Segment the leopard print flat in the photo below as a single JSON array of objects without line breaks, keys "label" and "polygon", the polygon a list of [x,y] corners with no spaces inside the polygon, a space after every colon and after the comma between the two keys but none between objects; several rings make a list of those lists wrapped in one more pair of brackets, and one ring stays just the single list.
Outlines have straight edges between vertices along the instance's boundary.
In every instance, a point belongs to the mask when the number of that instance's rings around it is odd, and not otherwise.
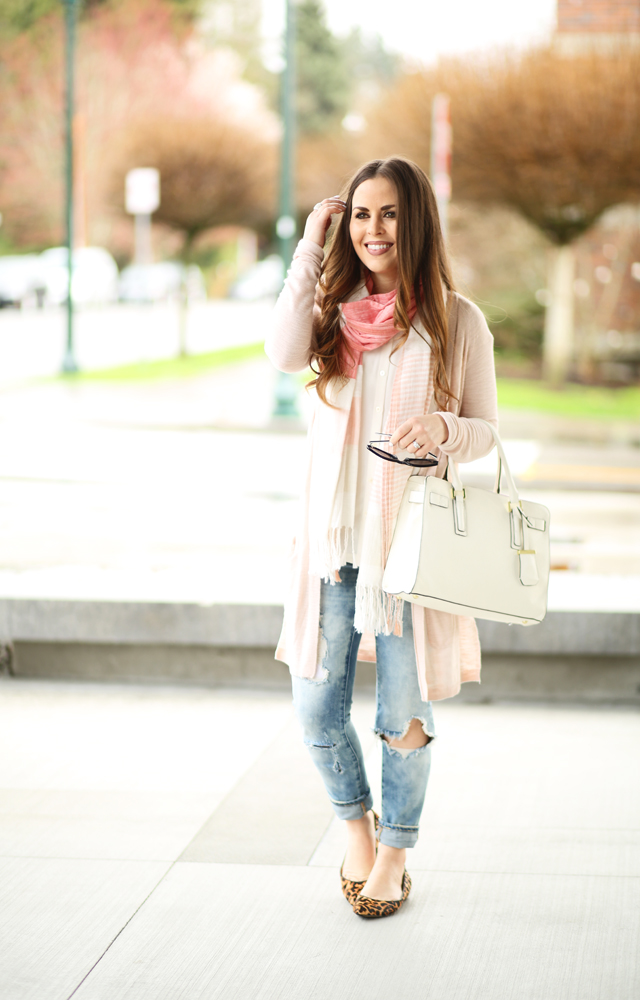
[{"label": "leopard print flat", "polygon": [[353,905],[354,913],[363,918],[370,919],[385,917],[393,914],[397,912],[408,897],[411,887],[411,879],[406,870],[404,872],[402,886],[402,895],[400,899],[391,901],[382,900],[371,898],[366,896],[358,895]]},{"label": "leopard print flat", "polygon": [[[344,862],[340,870],[340,875],[342,891],[349,904],[353,906],[357,897],[366,883],[366,879],[359,881],[355,881],[348,879],[343,876],[343,872]],[[380,820],[376,812],[372,810],[374,819],[374,828],[377,833]],[[377,841],[376,843],[376,853],[377,851]]]}]

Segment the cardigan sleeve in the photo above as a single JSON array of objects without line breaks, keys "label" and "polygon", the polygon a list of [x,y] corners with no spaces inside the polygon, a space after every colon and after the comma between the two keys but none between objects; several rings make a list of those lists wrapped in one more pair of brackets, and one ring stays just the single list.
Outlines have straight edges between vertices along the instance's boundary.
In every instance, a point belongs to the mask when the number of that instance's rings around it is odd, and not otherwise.
[{"label": "cardigan sleeve", "polygon": [[309,365],[312,355],[314,327],[320,312],[318,286],[324,254],[322,248],[312,240],[302,239],[298,244],[283,288],[275,305],[272,323],[265,340],[265,352],[275,367],[282,372],[293,373],[304,371]]},{"label": "cardigan sleeve", "polygon": [[445,421],[449,432],[447,441],[441,446],[441,451],[457,461],[468,462],[481,458],[490,452],[494,445],[494,438],[481,420],[487,421],[498,429],[497,391],[493,350],[493,337],[482,313],[476,305],[465,299],[459,298],[459,307],[462,311],[460,320],[467,325],[466,340],[468,347],[465,368],[462,396],[458,415],[448,412],[437,411]]}]

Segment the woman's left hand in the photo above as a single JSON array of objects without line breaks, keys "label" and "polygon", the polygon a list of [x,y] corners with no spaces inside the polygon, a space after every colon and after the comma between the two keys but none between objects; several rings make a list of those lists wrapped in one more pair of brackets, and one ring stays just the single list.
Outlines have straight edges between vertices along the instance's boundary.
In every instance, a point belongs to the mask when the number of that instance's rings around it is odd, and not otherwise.
[{"label": "woman's left hand", "polygon": [[444,444],[448,437],[448,427],[443,418],[437,414],[430,414],[410,418],[399,426],[391,438],[390,445],[398,445],[401,449],[406,450],[413,456],[423,458],[430,452]]}]

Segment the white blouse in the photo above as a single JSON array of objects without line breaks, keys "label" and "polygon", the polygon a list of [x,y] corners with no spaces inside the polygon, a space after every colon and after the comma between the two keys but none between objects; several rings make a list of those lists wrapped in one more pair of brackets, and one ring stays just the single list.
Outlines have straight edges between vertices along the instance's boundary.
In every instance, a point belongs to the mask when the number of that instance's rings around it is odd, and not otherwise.
[{"label": "white blouse", "polygon": [[384,461],[367,450],[367,444],[385,429],[389,412],[397,355],[390,359],[393,343],[391,341],[374,350],[362,352],[362,391],[360,436],[358,452],[358,468],[355,507],[354,532],[354,557],[356,566],[360,564],[363,530],[370,488],[376,463]]}]

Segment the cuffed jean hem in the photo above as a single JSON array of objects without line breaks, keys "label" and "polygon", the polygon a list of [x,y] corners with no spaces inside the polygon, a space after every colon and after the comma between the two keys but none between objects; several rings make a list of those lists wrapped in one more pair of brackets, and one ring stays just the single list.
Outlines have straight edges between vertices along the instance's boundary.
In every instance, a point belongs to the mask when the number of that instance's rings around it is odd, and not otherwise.
[{"label": "cuffed jean hem", "polygon": [[381,844],[395,848],[410,848],[414,847],[418,839],[418,828],[408,827],[396,827],[381,825],[378,839]]},{"label": "cuffed jean hem", "polygon": [[338,802],[330,800],[337,817],[342,820],[354,820],[361,819],[369,810],[373,808],[373,798],[370,791],[364,797],[359,799],[354,802],[346,803]]}]

